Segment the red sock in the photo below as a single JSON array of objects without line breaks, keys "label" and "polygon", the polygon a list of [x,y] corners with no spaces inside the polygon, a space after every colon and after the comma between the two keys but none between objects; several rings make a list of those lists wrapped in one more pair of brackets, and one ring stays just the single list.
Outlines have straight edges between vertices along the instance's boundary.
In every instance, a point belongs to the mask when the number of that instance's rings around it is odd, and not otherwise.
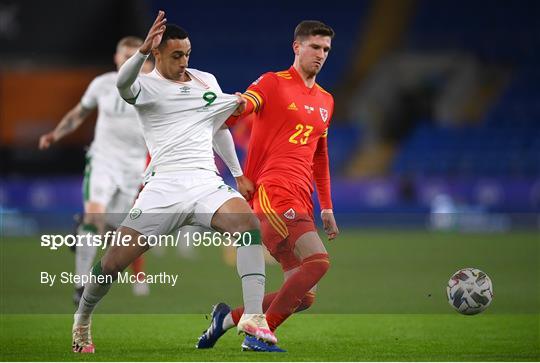
[{"label": "red sock", "polygon": [[[315,294],[309,291],[304,297],[300,305],[294,312],[299,312],[308,309],[313,303],[315,299]],[[263,301],[263,312],[266,312],[274,299],[277,295],[279,291],[267,294],[266,294]],[[231,316],[235,325],[237,325],[244,311],[244,307],[242,306],[231,311]]]},{"label": "red sock", "polygon": [[328,254],[315,254],[303,260],[299,269],[296,273],[289,277],[279,291],[266,312],[267,321],[272,332],[280,325],[295,311],[302,305],[302,301],[311,288],[317,284],[320,279],[324,276],[330,265]]},{"label": "red sock", "polygon": [[143,272],[144,260],[143,256],[142,255],[132,262],[131,267],[132,270],[135,275],[141,272]]},{"label": "red sock", "polygon": [[315,293],[309,292],[303,297],[301,304],[296,308],[295,313],[306,310],[311,306],[313,305],[315,298]]},{"label": "red sock", "polygon": [[[263,301],[263,312],[265,312],[268,308],[276,296],[277,296],[278,292],[276,291],[277,292],[270,293],[265,295]],[[242,306],[231,311],[231,316],[235,325],[237,325],[244,311],[244,307]]]}]

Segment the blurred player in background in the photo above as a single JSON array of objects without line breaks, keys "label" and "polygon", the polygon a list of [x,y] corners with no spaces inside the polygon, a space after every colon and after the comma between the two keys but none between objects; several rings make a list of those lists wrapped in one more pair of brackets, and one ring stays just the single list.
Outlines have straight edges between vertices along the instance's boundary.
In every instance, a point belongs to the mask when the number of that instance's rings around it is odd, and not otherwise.
[{"label": "blurred player in background", "polygon": [[[83,220],[78,229],[77,234],[91,236],[95,234],[103,235],[108,226],[116,228],[133,204],[140,188],[147,155],[147,150],[135,110],[119,96],[116,87],[117,72],[109,72],[95,78],[90,84],[80,102],[66,114],[54,130],[40,137],[39,148],[43,151],[74,131],[87,120],[92,111],[97,108],[98,112],[94,138],[87,154],[83,186],[84,212]],[[76,247],[75,272],[78,275],[88,274],[93,263],[98,247],[84,242],[83,246]],[[123,38],[118,42],[114,59],[117,70],[134,54],[142,43],[142,39],[129,36]],[[139,282],[133,285],[134,295],[147,295],[149,290],[147,283]],[[73,300],[78,305],[83,289],[83,285],[76,285]],[[132,266],[135,274],[142,272],[143,259],[134,262]],[[149,60],[143,68],[143,72],[152,71],[153,63]]]},{"label": "blurred player in background", "polygon": [[[333,97],[315,82],[316,78],[329,54],[334,31],[328,26],[318,21],[302,21],[295,29],[293,47],[295,57],[293,65],[286,71],[265,73],[251,85],[243,95],[249,102],[241,118],[254,113],[253,123],[245,169],[246,174],[257,186],[250,203],[260,220],[264,244],[281,265],[284,272],[284,283],[279,291],[265,295],[263,306],[269,326],[272,332],[294,312],[304,310],[313,304],[318,281],[324,276],[330,265],[327,251],[316,230],[313,214],[312,192],[314,178],[317,189],[324,229],[330,241],[340,234],[332,210],[327,142],[328,129],[334,107]],[[225,331],[236,325],[243,311],[242,307],[232,310],[224,302],[214,306],[211,325],[199,339],[198,348],[211,348]]]},{"label": "blurred player in background", "polygon": [[[225,184],[217,172],[212,147],[216,150],[230,168],[233,163],[241,171],[230,132],[223,122],[233,114],[239,115],[248,103],[239,95],[223,94],[215,77],[211,74],[187,67],[192,45],[186,31],[175,25],[166,25],[165,13],[160,11],[143,44],[119,71],[117,86],[122,97],[136,108],[152,160],[148,168],[144,187],[128,216],[124,220],[118,230],[123,237],[129,236],[131,241],[144,241],[148,236],[165,235],[185,225],[200,225],[231,234],[239,233],[249,241],[237,249],[237,269],[241,280],[245,308],[237,326],[239,331],[247,334],[241,347],[252,350],[276,351],[276,337],[269,329],[262,309],[265,281],[265,268],[258,220],[241,194]],[[78,309],[74,317],[72,348],[74,352],[91,353],[95,350],[91,335],[91,315],[96,305],[110,289],[111,282],[98,283],[99,279],[112,281],[136,258],[148,250],[149,246],[143,243],[135,243],[128,245],[110,245],[103,258],[91,269],[96,281],[86,284]],[[141,75],[140,70],[151,51],[156,61],[156,68],[147,75]],[[252,184],[243,185],[245,177],[232,171],[244,195],[252,193]]]}]

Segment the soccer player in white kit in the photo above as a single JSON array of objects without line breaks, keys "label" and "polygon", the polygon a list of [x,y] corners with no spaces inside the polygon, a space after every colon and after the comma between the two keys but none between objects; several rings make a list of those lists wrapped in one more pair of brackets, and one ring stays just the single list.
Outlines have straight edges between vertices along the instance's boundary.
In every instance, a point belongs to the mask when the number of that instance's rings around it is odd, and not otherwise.
[{"label": "soccer player in white kit", "polygon": [[[98,114],[93,141],[86,156],[86,164],[83,185],[84,214],[83,221],[78,230],[79,235],[105,234],[106,224],[116,228],[130,209],[139,191],[145,166],[147,151],[141,128],[136,121],[137,117],[135,109],[124,101],[118,93],[116,88],[117,72],[109,72],[95,78],[88,87],[79,103],[66,114],[54,130],[40,137],[39,149],[46,149],[77,129],[88,117],[94,109],[98,108]],[[98,246],[86,242],[75,250],[75,275],[83,275],[89,272],[95,257]],[[118,42],[114,56],[114,61],[118,69],[136,52],[143,42],[140,38],[129,36],[123,38]],[[148,286],[142,282],[134,284],[134,294],[143,294],[148,290]],[[74,301],[78,305],[83,287],[80,283],[75,285]],[[144,64],[143,72],[150,72],[153,67],[153,63],[149,61]]]},{"label": "soccer player in white kit", "polygon": [[[152,160],[148,167],[144,187],[132,209],[117,231],[135,243],[111,245],[101,260],[91,269],[96,281],[86,284],[79,307],[74,317],[72,348],[74,352],[91,353],[95,350],[90,331],[91,315],[96,305],[109,290],[111,282],[99,283],[98,280],[113,280],[136,258],[149,249],[143,242],[148,236],[165,235],[184,225],[199,225],[230,234],[241,233],[245,242],[237,249],[237,270],[241,279],[245,310],[237,329],[246,334],[242,348],[260,351],[271,351],[278,339],[269,329],[262,309],[265,281],[265,267],[258,220],[241,194],[226,185],[217,173],[212,150],[213,143],[225,161],[233,159],[237,160],[231,134],[223,124],[228,117],[243,112],[246,101],[238,95],[223,94],[213,74],[187,68],[191,47],[187,33],[176,25],[167,25],[164,12],[160,11],[142,46],[120,69],[117,84],[118,89],[124,100],[135,106]],[[151,51],[156,59],[156,68],[148,75],[138,74]],[[241,191],[253,191],[253,184],[242,176],[237,179]]]}]

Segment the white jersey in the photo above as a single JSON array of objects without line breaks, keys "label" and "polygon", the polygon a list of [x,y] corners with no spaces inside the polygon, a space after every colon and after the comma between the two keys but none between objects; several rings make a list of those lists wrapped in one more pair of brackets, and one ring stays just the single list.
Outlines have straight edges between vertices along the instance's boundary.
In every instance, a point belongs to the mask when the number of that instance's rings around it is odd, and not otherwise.
[{"label": "white jersey", "polygon": [[87,109],[99,108],[95,131],[94,139],[90,147],[88,154],[93,160],[117,171],[126,171],[138,174],[143,172],[146,161],[147,150],[138,116],[133,106],[124,101],[118,93],[116,86],[118,72],[110,72],[94,78],[81,99],[82,106]]},{"label": "white jersey", "polygon": [[188,82],[176,82],[166,79],[155,69],[150,74],[139,74],[137,81],[140,90],[136,96],[134,105],[142,125],[145,138],[152,160],[146,172],[165,170],[203,169],[217,172],[212,146],[214,133],[218,130],[237,107],[237,96],[226,94],[222,92],[215,78],[212,74],[192,69],[186,69],[192,80]]}]

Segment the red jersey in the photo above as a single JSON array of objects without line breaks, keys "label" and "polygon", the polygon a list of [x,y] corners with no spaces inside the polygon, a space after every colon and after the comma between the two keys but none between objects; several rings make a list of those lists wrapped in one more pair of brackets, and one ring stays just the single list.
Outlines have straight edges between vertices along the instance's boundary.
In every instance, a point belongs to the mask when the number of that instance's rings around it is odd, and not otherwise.
[{"label": "red jersey", "polygon": [[301,77],[292,66],[289,70],[273,73],[266,73],[253,83],[243,95],[249,100],[247,112],[254,112],[253,126],[244,171],[246,176],[258,185],[267,181],[285,180],[293,183],[312,194],[313,190],[313,179],[316,183],[322,209],[332,209],[327,147],[327,134],[334,107],[334,103],[332,95],[316,84],[311,88],[306,87]]}]

